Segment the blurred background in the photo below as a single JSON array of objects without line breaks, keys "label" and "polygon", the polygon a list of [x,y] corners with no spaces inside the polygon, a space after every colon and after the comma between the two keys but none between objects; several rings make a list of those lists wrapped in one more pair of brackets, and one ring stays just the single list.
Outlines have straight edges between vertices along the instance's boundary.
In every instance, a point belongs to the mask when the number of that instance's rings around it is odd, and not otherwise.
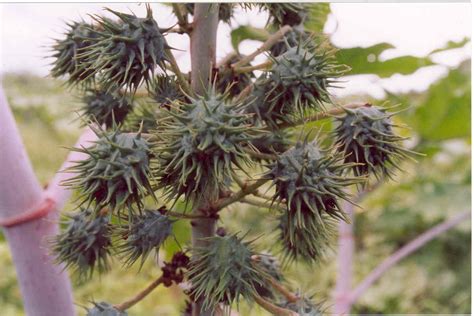
[{"label": "blurred background", "polygon": [[[407,171],[366,197],[356,215],[356,243],[355,282],[360,281],[386,257],[427,229],[471,207],[471,32],[471,5],[466,3],[442,4],[312,4],[310,29],[325,33],[339,50],[336,57],[353,68],[333,92],[337,102],[366,101],[379,105],[387,101],[406,110],[395,119],[411,127],[400,132],[412,138],[406,145],[427,155],[418,159],[418,163],[406,162],[402,165]],[[145,6],[136,4],[45,4],[0,4],[0,76],[38,177],[45,185],[59,167],[68,152],[64,147],[72,146],[80,133],[77,110],[80,106],[79,95],[65,89],[60,81],[49,78],[50,48],[54,38],[61,38],[67,20],[90,19],[89,14],[103,14],[102,8],[106,6],[119,11],[132,11],[139,16],[144,15]],[[470,313],[471,291],[471,225],[467,222],[444,234],[387,272],[355,305],[353,313],[373,314]],[[82,306],[93,300],[117,303],[139,291],[160,271],[150,259],[138,274],[138,266],[126,271],[117,262],[111,272],[85,283],[75,282],[75,297],[80,313],[84,313]],[[236,48],[243,54],[250,53],[261,44],[261,31],[267,20],[265,12],[251,11],[245,12],[237,9],[230,25],[220,23],[218,35],[218,60]],[[334,257],[319,266],[294,265],[286,268],[290,286],[315,295],[315,299],[330,307],[336,269]],[[23,315],[20,295],[8,247],[0,231],[0,304],[2,316]],[[179,288],[159,288],[142,302],[130,309],[130,315],[178,315],[185,299]],[[274,225],[263,210],[248,209],[238,205],[224,215],[223,220],[232,231],[254,230],[268,233],[262,242],[270,244]],[[188,39],[185,35],[170,34],[168,39],[183,70],[190,70]],[[153,3],[154,15],[160,27],[171,27],[175,22],[170,6]],[[177,225],[175,233],[184,244],[189,237],[187,224]],[[267,315],[259,308],[242,305],[240,315]],[[162,254],[165,258],[177,247],[172,242]],[[325,122],[323,128],[330,130],[332,122]],[[253,63],[261,63],[266,57],[262,56]]]}]

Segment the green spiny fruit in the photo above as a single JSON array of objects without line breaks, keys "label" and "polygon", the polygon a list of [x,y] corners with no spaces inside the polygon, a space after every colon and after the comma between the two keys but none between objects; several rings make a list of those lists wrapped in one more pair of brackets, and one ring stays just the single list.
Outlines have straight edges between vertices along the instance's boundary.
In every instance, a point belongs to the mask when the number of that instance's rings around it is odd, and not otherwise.
[{"label": "green spiny fruit", "polygon": [[58,262],[64,263],[67,268],[72,267],[78,273],[80,277],[91,277],[95,268],[101,273],[109,269],[108,263],[110,254],[112,227],[109,222],[108,217],[104,216],[93,217],[92,211],[81,208],[80,212],[70,216],[66,223],[67,225],[66,229],[55,237],[53,241],[52,248],[56,256]]},{"label": "green spiny fruit", "polygon": [[126,264],[130,265],[137,261],[141,256],[141,265],[142,265],[152,250],[158,251],[165,241],[172,233],[172,225],[173,221],[158,211],[154,210],[155,211],[147,211],[142,214],[132,216],[129,223],[123,226],[117,231],[117,235],[123,238],[118,247],[119,252],[126,260]]},{"label": "green spiny fruit", "polygon": [[296,47],[302,43],[306,43],[306,48],[311,52],[318,48],[315,42],[317,37],[305,30],[303,26],[295,26],[292,30],[286,33],[284,37],[271,47],[270,52],[273,57],[277,57],[287,52],[289,48]]},{"label": "green spiny fruit", "polygon": [[121,311],[117,309],[112,305],[108,303],[104,302],[93,302],[94,307],[90,309],[87,310],[87,315],[85,316],[128,316],[128,313],[124,311]]},{"label": "green spiny fruit", "polygon": [[155,103],[141,100],[136,102],[131,113],[127,117],[127,119],[124,124],[125,126],[123,129],[127,131],[135,131],[140,130],[144,133],[149,133],[153,130],[157,129],[157,120],[160,113],[159,109]]},{"label": "green spiny fruit", "polygon": [[[284,280],[280,270],[280,266],[278,261],[275,257],[270,254],[262,253],[258,257],[257,265],[263,270],[270,276],[274,279],[280,282]],[[274,298],[273,288],[265,284],[255,284],[256,292],[261,296],[265,298]]]},{"label": "green spiny fruit", "polygon": [[[281,155],[278,160],[274,163],[273,167],[269,174],[276,187],[274,199],[280,201],[284,201],[290,214],[294,214],[298,219],[304,213],[309,213],[319,217],[323,212],[334,218],[345,220],[346,216],[339,204],[339,199],[350,201],[348,194],[345,189],[354,184],[360,183],[365,179],[360,177],[343,177],[344,172],[355,165],[351,163],[341,163],[344,157],[340,154],[332,154],[324,155],[316,142],[309,142],[299,142],[293,147]],[[298,227],[304,227],[304,221],[298,221]]]},{"label": "green spiny fruit", "polygon": [[219,303],[224,303],[229,306],[241,296],[247,299],[251,299],[256,292],[255,284],[259,284],[263,285],[265,281],[265,272],[257,265],[253,263],[252,255],[254,255],[249,242],[245,242],[239,237],[235,235],[226,235],[207,238],[207,246],[195,249],[191,261],[190,268],[188,272],[188,280],[192,283],[191,296],[198,300],[203,300],[203,309],[212,309]]},{"label": "green spiny fruit", "polygon": [[310,261],[317,261],[324,258],[326,249],[331,243],[333,232],[334,220],[346,220],[346,216],[339,204],[339,198],[351,202],[345,188],[351,185],[361,183],[364,178],[350,177],[343,177],[344,172],[354,165],[342,163],[343,158],[342,154],[334,154],[324,155],[315,142],[305,142],[297,142],[296,146],[283,153],[275,163],[269,174],[276,187],[274,200],[286,203],[287,212],[281,215],[279,226],[286,256],[291,260],[300,258]]},{"label": "green spiny fruit", "polygon": [[252,140],[262,134],[261,130],[248,123],[251,115],[243,113],[244,106],[240,104],[233,104],[231,100],[211,89],[205,96],[189,99],[189,103],[178,103],[173,105],[171,109],[167,111],[168,116],[158,122],[161,129],[155,135],[158,140],[154,147],[154,151],[160,162],[158,173],[160,184],[172,200],[183,195],[189,200],[199,196],[206,191],[212,199],[218,198],[220,192],[230,184],[234,167],[242,169],[242,163],[250,163],[246,148]]},{"label": "green spiny fruit", "polygon": [[273,25],[278,26],[288,25],[292,26],[300,24],[304,22],[307,12],[306,8],[306,4],[302,3],[244,3],[240,5],[245,9],[251,9],[255,7],[261,10],[267,10],[269,14],[269,19],[268,23],[272,23]]},{"label": "green spiny fruit", "polygon": [[[224,22],[230,24],[231,19],[233,16],[233,10],[234,4],[230,3],[219,3],[219,9],[218,18],[219,20]],[[185,5],[186,9],[190,15],[194,15],[194,3],[186,3]]]},{"label": "green spiny fruit", "polygon": [[132,107],[131,103],[125,98],[120,96],[115,93],[109,93],[105,91],[91,89],[87,89],[83,100],[85,104],[82,109],[85,116],[96,121],[101,125],[104,124],[106,128],[110,128],[117,124],[121,124],[125,119],[128,113],[131,111]]},{"label": "green spiny fruit", "polygon": [[113,90],[121,88],[125,88],[130,91],[135,91],[144,80],[147,84],[151,81],[156,66],[164,67],[164,63],[167,59],[165,50],[169,48],[162,33],[152,15],[152,11],[148,5],[147,10],[147,16],[143,18],[106,9],[119,18],[119,21],[114,21],[108,18],[94,16],[101,30],[94,31],[97,36],[92,45],[86,49],[81,49],[79,56],[88,60],[83,70],[83,74],[93,70],[103,88],[107,90]]},{"label": "green spiny fruit", "polygon": [[322,316],[323,314],[322,308],[320,304],[316,304],[314,303],[310,300],[306,298],[303,298],[295,302],[286,302],[280,305],[282,307],[290,310],[295,312],[300,316]]},{"label": "green spiny fruit", "polygon": [[[318,216],[308,213],[303,213],[298,217],[291,213],[280,214],[278,229],[280,233],[279,239],[282,241],[283,251],[285,262],[297,260],[301,259],[307,262],[319,262],[326,259],[328,251],[330,251],[333,243],[336,232],[336,221],[331,217],[325,214]],[[302,221],[305,226],[298,226]]]},{"label": "green spiny fruit", "polygon": [[91,75],[92,71],[85,72],[79,71],[83,66],[85,59],[78,56],[79,50],[89,48],[95,36],[91,25],[84,22],[72,22],[66,24],[69,28],[65,34],[65,39],[56,40],[56,43],[52,46],[53,53],[52,57],[56,59],[53,63],[53,67],[51,70],[51,75],[55,78],[60,77],[65,75],[69,75],[69,83],[73,83],[87,78]]},{"label": "green spiny fruit", "polygon": [[93,129],[99,138],[91,148],[75,148],[74,150],[86,154],[87,158],[76,162],[70,169],[76,176],[65,182],[65,184],[80,190],[83,200],[81,204],[85,203],[90,206],[94,201],[97,209],[108,206],[114,211],[127,207],[129,212],[133,211],[132,205],[136,204],[141,210],[143,197],[148,194],[154,197],[154,192],[151,186],[150,161],[152,155],[147,142],[138,134],[121,133],[117,130],[105,131]]},{"label": "green spiny fruit", "polygon": [[339,124],[334,132],[337,138],[336,143],[340,152],[344,153],[346,162],[357,163],[353,167],[353,171],[355,175],[364,175],[373,174],[378,178],[385,176],[392,177],[392,167],[399,169],[398,163],[401,159],[410,158],[410,154],[417,154],[402,147],[401,143],[405,138],[396,135],[393,130],[394,125],[391,120],[393,113],[387,113],[385,109],[373,106],[371,107],[362,107],[355,109],[346,109],[346,115],[338,118]]},{"label": "green spiny fruit", "polygon": [[158,75],[154,79],[151,83],[150,88],[150,93],[152,98],[160,105],[165,107],[169,107],[173,101],[177,100],[181,101],[185,101],[185,96],[180,89],[175,77],[174,76]]},{"label": "green spiny fruit", "polygon": [[270,72],[270,81],[276,83],[271,91],[271,97],[267,98],[267,102],[271,104],[270,108],[274,111],[278,111],[282,114],[299,112],[303,115],[307,109],[324,110],[324,103],[331,103],[328,87],[333,87],[334,79],[344,74],[346,68],[342,65],[336,64],[333,58],[333,54],[332,50],[322,49],[315,50],[310,47],[309,43],[290,48],[283,54],[274,59],[274,64]]},{"label": "green spiny fruit", "polygon": [[334,87],[335,78],[340,76],[346,71],[346,67],[335,63],[333,59],[333,52],[329,49],[323,49],[321,44],[316,50],[313,43],[307,42],[291,48],[281,55],[273,59],[274,63],[269,73],[263,75],[255,81],[255,86],[249,98],[250,105],[249,110],[266,123],[270,128],[275,129],[282,122],[291,122],[297,116],[301,117],[310,110],[323,111],[325,103],[331,103],[328,88]]}]

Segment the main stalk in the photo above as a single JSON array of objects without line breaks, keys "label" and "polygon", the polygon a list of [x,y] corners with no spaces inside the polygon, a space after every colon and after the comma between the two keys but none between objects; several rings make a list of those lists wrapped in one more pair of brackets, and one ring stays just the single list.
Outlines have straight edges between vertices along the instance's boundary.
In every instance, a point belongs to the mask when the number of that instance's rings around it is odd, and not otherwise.
[{"label": "main stalk", "polygon": [[[195,3],[193,29],[191,36],[191,88],[195,94],[202,95],[208,89],[211,71],[216,62],[216,39],[218,23],[218,16],[219,4],[200,3]],[[196,219],[191,222],[192,228],[192,241],[193,247],[200,247],[205,245],[203,238],[209,237],[215,235],[216,219],[202,218],[204,219]],[[193,211],[196,215],[201,215],[208,209],[212,202],[210,196],[207,192],[201,192],[201,199],[195,203]],[[213,310],[201,311],[201,303],[196,301],[193,305],[193,316],[213,316]]]}]

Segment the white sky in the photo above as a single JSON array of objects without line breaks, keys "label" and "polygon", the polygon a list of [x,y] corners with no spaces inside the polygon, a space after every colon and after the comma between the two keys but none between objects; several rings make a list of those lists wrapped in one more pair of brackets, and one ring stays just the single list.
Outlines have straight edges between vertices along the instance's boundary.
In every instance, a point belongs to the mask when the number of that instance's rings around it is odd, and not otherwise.
[{"label": "white sky", "polygon": [[[326,25],[325,32],[329,33],[333,42],[340,47],[367,46],[385,41],[393,44],[396,48],[385,53],[383,58],[390,58],[406,54],[423,56],[433,50],[442,46],[449,40],[458,41],[467,36],[471,37],[471,4],[467,3],[424,4],[418,3],[395,4],[369,3],[336,3],[331,5],[333,14]],[[145,10],[144,5],[132,4],[62,3],[0,4],[0,73],[28,71],[40,75],[47,75],[49,70],[48,47],[52,42],[51,38],[60,38],[66,20],[91,19],[86,15],[92,13],[103,14],[102,8],[106,6],[118,10],[131,10],[138,15],[144,15]],[[351,76],[343,85],[345,89],[338,89],[337,94],[341,95],[366,92],[376,97],[383,97],[383,87],[394,92],[405,92],[411,90],[423,90],[432,82],[447,72],[447,67],[433,66],[424,68],[409,76],[396,75],[387,79],[379,79],[374,76]],[[186,51],[175,51],[178,60],[184,71],[189,70],[188,40],[185,35],[170,34],[167,38],[172,46]],[[232,25],[249,24],[260,27],[266,23],[266,13],[237,13]],[[471,46],[449,54],[438,54],[436,60],[448,66],[454,66],[471,55]],[[218,58],[224,56],[232,50],[229,35],[229,26],[221,23],[218,35]],[[158,4],[153,4],[155,18],[162,28],[174,24],[174,18],[169,7]],[[243,54],[253,51],[260,43],[248,41],[241,45],[240,49]]]}]

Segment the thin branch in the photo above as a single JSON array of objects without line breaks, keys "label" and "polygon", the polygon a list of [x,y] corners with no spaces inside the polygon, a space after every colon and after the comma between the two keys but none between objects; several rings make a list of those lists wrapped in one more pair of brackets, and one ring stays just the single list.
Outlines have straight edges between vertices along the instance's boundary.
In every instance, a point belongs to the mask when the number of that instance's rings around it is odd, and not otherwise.
[{"label": "thin branch", "polygon": [[205,215],[187,214],[177,212],[167,211],[165,214],[165,215],[179,218],[186,219],[191,219],[189,220],[196,219],[206,218],[210,217]]},{"label": "thin branch", "polygon": [[298,126],[303,124],[320,120],[325,119],[332,117],[336,115],[344,114],[346,109],[353,109],[363,107],[368,107],[373,106],[369,103],[354,103],[348,104],[343,106],[337,107],[325,112],[321,112],[292,122],[287,122],[279,124],[277,128],[281,129]]},{"label": "thin branch", "polygon": [[272,208],[273,206],[271,203],[258,200],[249,198],[250,197],[243,197],[239,202],[247,204],[254,206],[266,208]]},{"label": "thin branch", "polygon": [[189,33],[191,31],[189,23],[188,23],[186,15],[183,15],[183,13],[180,7],[180,4],[176,3],[172,3],[173,11],[174,12],[176,16],[178,21],[178,26],[179,24],[181,31],[182,29],[185,33]]},{"label": "thin branch", "polygon": [[192,95],[192,91],[188,82],[184,75],[181,71],[179,67],[175,58],[170,49],[166,49],[166,53],[170,64],[173,71],[177,77],[179,83],[184,92],[189,95]]},{"label": "thin branch", "polygon": [[271,61],[267,61],[265,62],[257,65],[251,66],[244,66],[236,68],[234,68],[234,72],[237,73],[242,73],[251,72],[255,70],[259,70],[268,69],[274,63]]},{"label": "thin branch", "polygon": [[240,92],[238,96],[235,98],[236,102],[238,102],[243,101],[252,91],[254,86],[253,82],[252,84],[250,84]]},{"label": "thin branch", "polygon": [[292,311],[275,305],[269,301],[268,301],[257,294],[255,294],[254,297],[256,303],[269,312],[273,315],[282,316],[298,316],[298,314]]},{"label": "thin branch", "polygon": [[228,54],[223,58],[216,64],[216,68],[219,68],[223,66],[230,66],[230,63],[233,58],[238,56],[237,52],[233,51],[232,52]]},{"label": "thin branch", "polygon": [[398,250],[386,259],[369,274],[351,293],[349,297],[349,303],[354,304],[367,289],[384,274],[384,273],[401,260],[437,237],[444,232],[469,219],[471,215],[471,211],[466,211],[433,227],[420,235]]},{"label": "thin branch", "polygon": [[260,179],[256,181],[255,180],[255,184],[247,185],[239,191],[227,198],[225,198],[219,201],[213,208],[214,211],[218,211],[236,202],[241,200],[244,197],[254,192],[260,187],[269,181],[269,179]]},{"label": "thin branch", "polygon": [[286,298],[287,300],[288,301],[293,303],[298,301],[299,299],[300,301],[300,297],[299,297],[288,290],[274,278],[270,276],[266,276],[266,278],[272,287]]},{"label": "thin branch", "polygon": [[281,39],[285,36],[285,34],[291,30],[291,26],[287,25],[285,25],[276,32],[269,37],[258,49],[251,54],[245,57],[236,63],[231,65],[231,67],[235,69],[240,67],[245,66],[251,62],[255,57],[268,50]]},{"label": "thin branch", "polygon": [[163,282],[162,276],[159,277],[159,278],[154,281],[146,288],[139,293],[134,297],[120,304],[114,306],[117,310],[122,311],[124,311],[128,309],[134,305],[142,300],[158,286]]}]

